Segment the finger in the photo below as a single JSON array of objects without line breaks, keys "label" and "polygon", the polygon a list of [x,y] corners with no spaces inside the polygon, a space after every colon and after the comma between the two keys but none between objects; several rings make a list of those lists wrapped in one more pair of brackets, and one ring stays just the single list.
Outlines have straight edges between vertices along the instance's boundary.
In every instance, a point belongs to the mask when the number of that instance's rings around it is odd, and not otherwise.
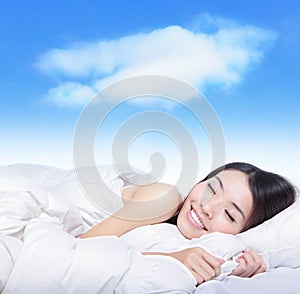
[{"label": "finger", "polygon": [[[197,272],[206,281],[211,279],[220,273],[220,266],[214,268],[214,266],[220,264],[221,262],[215,257],[208,254],[203,254],[203,251],[198,251],[198,254],[195,254],[193,259],[190,260],[190,265],[192,266],[193,270]],[[212,266],[209,262],[213,263],[213,265]],[[206,260],[208,259],[209,261]]]},{"label": "finger", "polygon": [[197,273],[197,275],[204,281],[202,282],[207,281],[211,280],[215,275],[213,271],[213,275],[212,273],[207,271],[202,267],[198,265],[194,265],[193,268],[192,268],[195,273]]},{"label": "finger", "polygon": [[256,255],[254,251],[250,250],[245,250],[242,256],[245,259],[246,263],[254,263],[256,258]]},{"label": "finger", "polygon": [[193,253],[189,255],[188,260],[189,264],[194,265],[194,269],[199,269],[199,267],[203,268],[205,271],[209,273],[211,277],[213,277],[220,274],[220,265],[224,262],[223,260],[212,255],[203,249],[199,247],[197,248],[193,248]]},{"label": "finger", "polygon": [[190,272],[191,271],[197,282],[197,286],[198,285],[206,281],[208,281],[212,279],[213,277],[213,275],[202,268],[202,267],[195,264],[191,265],[189,268]]},{"label": "finger", "polygon": [[206,251],[203,251],[202,255],[205,260],[214,267],[218,267],[225,262],[224,260],[215,256],[211,254]]},{"label": "finger", "polygon": [[[213,270],[214,271],[214,275],[217,276],[220,274],[220,269],[221,265],[225,262],[224,260],[216,257],[212,255],[205,251],[202,256],[203,258],[207,263]],[[210,270],[209,269],[205,267],[206,270]]]},{"label": "finger", "polygon": [[246,267],[246,262],[244,258],[242,257],[241,257],[236,261],[238,262],[238,266],[233,270],[231,274],[234,275],[238,276],[245,277]]},{"label": "finger", "polygon": [[243,257],[246,263],[246,270],[244,274],[245,275],[249,277],[259,273],[265,272],[267,268],[262,257],[252,250],[249,250],[245,251],[242,257]]},{"label": "finger", "polygon": [[189,256],[189,258],[188,263],[192,270],[196,272],[200,275],[206,278],[205,279],[205,280],[210,279],[216,275],[214,268],[203,258],[203,256],[197,254],[193,254]]},{"label": "finger", "polygon": [[262,256],[254,252],[253,253],[253,258],[255,261],[255,263],[259,265],[259,268],[264,270],[265,272],[267,268],[263,258]]},{"label": "finger", "polygon": [[256,259],[256,264],[258,265],[254,273],[252,274],[255,275],[257,275],[255,274],[266,272],[267,268],[267,267],[262,257],[263,256],[257,255],[256,254],[255,261]]},{"label": "finger", "polygon": [[188,267],[188,268],[193,275],[196,281],[196,285],[198,285],[204,282],[204,280],[202,276],[198,274],[198,272],[193,270],[191,267]]},{"label": "finger", "polygon": [[261,267],[256,270],[253,274],[254,275],[261,273],[262,273],[266,272],[267,268],[265,265],[262,265]]}]

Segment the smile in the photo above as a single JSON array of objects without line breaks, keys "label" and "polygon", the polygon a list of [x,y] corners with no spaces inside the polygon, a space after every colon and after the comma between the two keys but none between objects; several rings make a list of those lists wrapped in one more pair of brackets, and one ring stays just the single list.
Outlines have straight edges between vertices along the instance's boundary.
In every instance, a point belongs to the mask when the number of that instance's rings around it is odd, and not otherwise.
[{"label": "smile", "polygon": [[189,220],[192,225],[198,229],[204,230],[208,230],[206,228],[201,221],[196,212],[192,209],[189,211],[188,211],[187,215]]}]

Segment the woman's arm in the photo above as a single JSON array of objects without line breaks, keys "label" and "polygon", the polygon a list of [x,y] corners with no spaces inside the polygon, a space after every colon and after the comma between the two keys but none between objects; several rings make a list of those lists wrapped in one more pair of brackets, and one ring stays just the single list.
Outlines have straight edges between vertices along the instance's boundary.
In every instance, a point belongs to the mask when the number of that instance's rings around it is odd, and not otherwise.
[{"label": "woman's arm", "polygon": [[175,252],[170,253],[152,252],[146,252],[142,254],[147,255],[161,255],[173,257],[185,265],[188,269],[192,273],[196,280],[198,285],[215,277],[219,275],[221,270],[221,266],[224,262],[224,260],[216,257],[212,255],[203,249],[199,247],[190,248]]},{"label": "woman's arm", "polygon": [[[182,263],[188,268],[195,278],[198,285],[213,278],[218,276],[221,272],[221,266],[225,261],[212,255],[200,247],[195,248],[190,248],[175,252],[170,253],[152,252],[144,252],[143,255],[161,255],[173,257]],[[243,277],[249,277],[266,271],[266,266],[261,256],[257,254],[251,250],[247,250],[239,257],[237,261],[239,264],[235,270],[230,274],[233,275]]]},{"label": "woman's arm", "polygon": [[178,208],[182,201],[182,198],[176,188],[170,185],[161,183],[153,183],[155,184],[140,186],[136,186],[124,189],[122,196],[124,203],[124,207],[111,216],[101,222],[85,233],[79,236],[81,238],[110,235],[120,236],[133,229],[138,227],[162,222],[170,218],[177,212]]}]

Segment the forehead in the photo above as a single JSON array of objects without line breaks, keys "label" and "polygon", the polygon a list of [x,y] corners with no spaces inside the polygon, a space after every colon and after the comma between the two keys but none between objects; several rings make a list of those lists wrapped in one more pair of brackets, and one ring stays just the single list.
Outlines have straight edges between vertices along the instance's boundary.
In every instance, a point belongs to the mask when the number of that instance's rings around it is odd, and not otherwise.
[{"label": "forehead", "polygon": [[238,184],[245,185],[248,187],[249,187],[248,182],[248,175],[238,170],[225,170],[216,175],[219,177],[224,181]]}]

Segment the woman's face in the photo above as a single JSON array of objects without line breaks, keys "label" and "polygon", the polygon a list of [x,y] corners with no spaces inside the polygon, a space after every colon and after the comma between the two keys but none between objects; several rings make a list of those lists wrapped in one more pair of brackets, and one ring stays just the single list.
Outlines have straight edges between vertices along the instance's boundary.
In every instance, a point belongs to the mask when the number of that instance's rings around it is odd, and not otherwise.
[{"label": "woman's face", "polygon": [[240,233],[250,216],[253,204],[253,199],[248,182],[248,176],[242,172],[235,170],[225,170],[214,177],[204,182],[197,184],[188,195],[178,216],[177,225],[182,234],[189,239],[201,237],[203,235],[214,232],[220,232],[232,234]]}]

